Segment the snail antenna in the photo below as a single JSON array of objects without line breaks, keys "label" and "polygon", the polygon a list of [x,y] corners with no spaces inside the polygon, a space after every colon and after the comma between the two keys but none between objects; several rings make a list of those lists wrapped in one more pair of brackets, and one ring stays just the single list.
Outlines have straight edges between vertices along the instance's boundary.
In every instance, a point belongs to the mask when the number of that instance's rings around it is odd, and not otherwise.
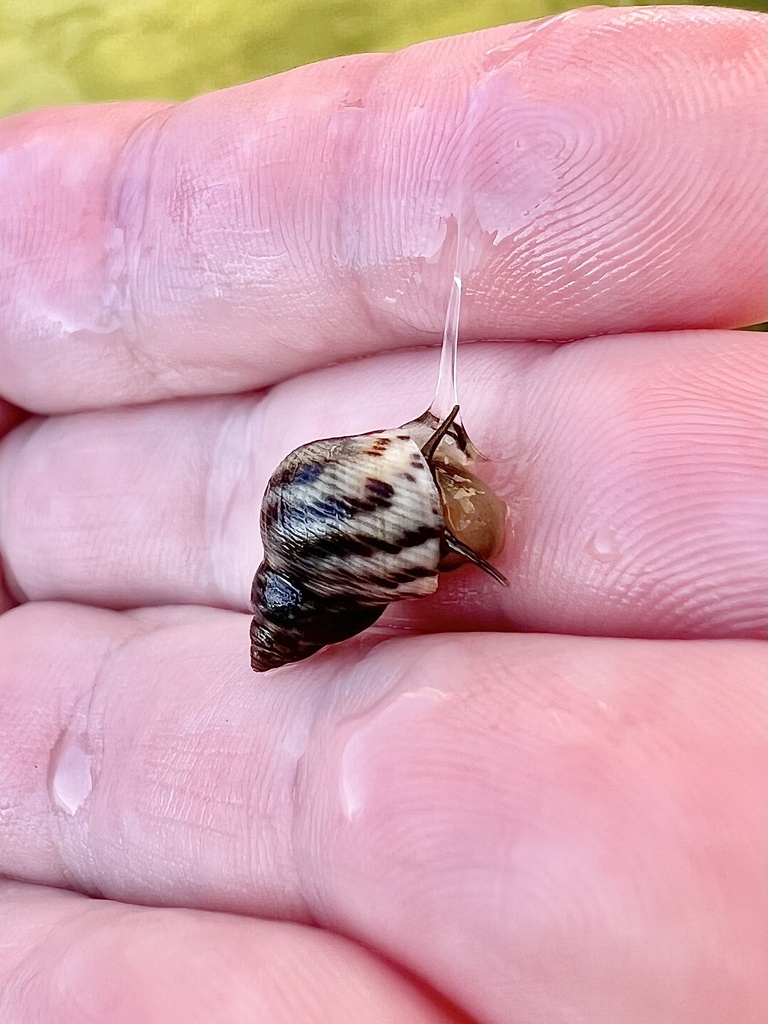
[{"label": "snail antenna", "polygon": [[455,404],[451,411],[439,425],[435,431],[423,446],[421,450],[427,462],[430,464],[439,445],[454,423],[459,412],[459,405]]},{"label": "snail antenna", "polygon": [[450,531],[446,530],[443,536],[443,542],[449,550],[458,554],[484,571],[499,583],[505,587],[509,587],[509,582],[507,578],[489,563],[479,556],[476,552],[453,535]]}]

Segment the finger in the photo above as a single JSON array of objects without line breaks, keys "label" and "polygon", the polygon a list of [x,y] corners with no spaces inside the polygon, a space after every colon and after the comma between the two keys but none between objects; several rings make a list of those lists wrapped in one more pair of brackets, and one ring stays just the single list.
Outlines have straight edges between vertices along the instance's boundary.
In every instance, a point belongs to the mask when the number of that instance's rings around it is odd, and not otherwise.
[{"label": "finger", "polygon": [[633,330],[737,326],[762,320],[766,315],[765,85],[765,16],[752,13],[683,7],[635,11],[599,9],[422,44],[399,53],[345,57],[175,106],[138,104],[32,112],[2,124],[4,210],[0,238],[7,265],[0,286],[0,378],[5,396],[39,413],[261,387],[313,367],[390,348],[435,340],[441,328],[455,256],[455,225],[459,221],[470,249],[464,329],[466,338],[571,338]]},{"label": "finger", "polygon": [[[571,346],[471,346],[463,355],[466,421],[476,444],[502,460],[484,467],[511,508],[510,538],[497,563],[512,583],[506,590],[471,567],[443,577],[437,597],[390,607],[384,623],[421,630],[518,628],[588,634],[660,637],[764,637],[768,628],[765,589],[768,567],[766,464],[768,353],[763,335],[714,332],[602,339]],[[251,579],[259,562],[258,511],[269,474],[288,450],[302,441],[398,424],[424,409],[435,358],[426,352],[368,360],[310,375],[276,388],[267,396],[167,404],[140,410],[89,414],[28,424],[0,448],[0,550],[18,599],[72,600],[117,607],[190,602],[247,610]]]},{"label": "finger", "polygon": [[396,1020],[416,1024],[447,1024],[465,1019],[440,1007],[415,986],[358,945],[330,933],[294,924],[250,920],[242,917],[189,910],[158,910],[94,900],[71,893],[8,882],[0,884],[0,909],[4,955],[0,963],[0,1013],[7,1024],[70,1024],[88,1021],[116,1024],[211,1024],[239,1024],[256,1020],[277,1024],[390,1024]]},{"label": "finger", "polygon": [[562,1006],[577,1020],[695,1020],[699,1024],[763,1020],[766,821],[765,646],[751,642],[660,642],[544,636],[448,635],[352,645],[256,680],[247,665],[247,618],[232,613],[200,609],[161,609],[125,615],[66,605],[35,604],[16,609],[0,619],[2,718],[7,730],[0,754],[6,807],[0,869],[15,876],[128,901],[182,905],[312,921],[352,935],[415,971],[481,1020],[501,1024],[555,1019]]}]

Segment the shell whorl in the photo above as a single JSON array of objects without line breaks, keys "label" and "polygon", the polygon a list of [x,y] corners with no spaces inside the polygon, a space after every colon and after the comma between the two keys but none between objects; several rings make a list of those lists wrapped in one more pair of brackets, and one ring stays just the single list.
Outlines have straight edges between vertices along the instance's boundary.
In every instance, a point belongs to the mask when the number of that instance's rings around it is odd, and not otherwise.
[{"label": "shell whorl", "polygon": [[265,560],[255,575],[251,592],[251,598],[254,614],[250,628],[251,650],[251,665],[254,671],[264,671],[306,658],[330,643],[339,642],[355,635],[374,623],[386,608],[385,604],[374,606],[362,606],[357,599],[336,595],[332,598],[323,597],[272,570]]},{"label": "shell whorl", "polygon": [[439,493],[424,455],[409,434],[401,430],[386,430],[370,434],[312,442],[291,453],[273,474],[265,495],[261,518],[265,560],[271,569],[290,579],[296,579],[317,595],[331,597],[341,593],[368,605],[430,594],[436,589],[443,521]]},{"label": "shell whorl", "polygon": [[451,475],[458,475],[461,486],[454,489],[456,495],[480,495],[484,485],[465,467],[474,451],[461,426],[453,424],[459,407],[440,425],[430,413],[400,428],[310,442],[292,451],[272,473],[260,511],[264,558],[254,578],[252,592],[251,665],[258,672],[306,658],[324,646],[346,639],[369,627],[392,601],[425,596],[437,590],[439,573],[471,560],[503,582],[507,582],[484,560],[492,548],[481,551],[466,544],[456,530],[452,508],[460,508],[445,488]]}]

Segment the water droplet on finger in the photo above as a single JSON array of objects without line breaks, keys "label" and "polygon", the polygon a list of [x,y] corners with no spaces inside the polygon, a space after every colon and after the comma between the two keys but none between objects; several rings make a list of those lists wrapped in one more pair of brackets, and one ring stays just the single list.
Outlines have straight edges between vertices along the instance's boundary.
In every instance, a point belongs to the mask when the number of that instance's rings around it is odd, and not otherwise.
[{"label": "water droplet on finger", "polygon": [[93,787],[92,758],[68,732],[64,731],[54,747],[51,756],[48,782],[49,796],[53,807],[70,815],[77,813],[88,798]]}]

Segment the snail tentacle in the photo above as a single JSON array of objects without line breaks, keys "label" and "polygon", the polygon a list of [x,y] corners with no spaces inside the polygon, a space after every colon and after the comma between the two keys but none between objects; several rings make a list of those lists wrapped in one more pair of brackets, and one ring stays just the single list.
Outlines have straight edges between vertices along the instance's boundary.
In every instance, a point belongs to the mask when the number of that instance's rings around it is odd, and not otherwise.
[{"label": "snail tentacle", "polygon": [[450,530],[446,528],[442,540],[444,547],[480,568],[503,586],[509,587],[509,581],[505,576],[470,547],[457,538]]},{"label": "snail tentacle", "polygon": [[442,421],[432,435],[421,448],[422,453],[430,466],[439,445],[454,423],[459,411],[460,405],[456,404],[446,418]]}]

